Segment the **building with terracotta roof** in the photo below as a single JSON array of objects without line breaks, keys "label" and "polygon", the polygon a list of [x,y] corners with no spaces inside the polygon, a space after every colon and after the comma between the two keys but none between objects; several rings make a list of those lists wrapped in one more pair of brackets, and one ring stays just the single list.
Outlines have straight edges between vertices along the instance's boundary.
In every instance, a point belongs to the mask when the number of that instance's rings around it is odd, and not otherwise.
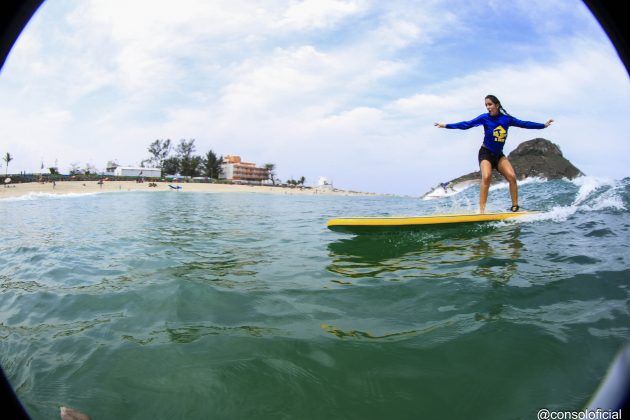
[{"label": "building with terracotta roof", "polygon": [[237,183],[258,184],[262,184],[269,180],[269,172],[267,168],[257,167],[256,163],[244,162],[242,161],[240,156],[228,156],[230,155],[224,157],[221,166],[222,170],[220,178],[230,180]]}]

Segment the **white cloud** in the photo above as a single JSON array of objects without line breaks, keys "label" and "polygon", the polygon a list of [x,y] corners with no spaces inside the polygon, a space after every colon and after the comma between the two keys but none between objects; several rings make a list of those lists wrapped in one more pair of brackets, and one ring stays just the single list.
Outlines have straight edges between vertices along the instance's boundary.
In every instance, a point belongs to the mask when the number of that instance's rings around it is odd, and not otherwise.
[{"label": "white cloud", "polygon": [[269,108],[272,104],[292,106],[286,102],[290,99],[298,100],[302,97],[325,87],[327,73],[334,65],[330,57],[310,46],[303,46],[293,50],[275,49],[270,57],[264,62],[254,61],[245,61],[234,73],[234,80],[224,88],[222,101],[225,105],[226,111],[241,110],[248,112],[254,109],[275,112],[275,108]]},{"label": "white cloud", "polygon": [[286,28],[304,30],[322,28],[328,28],[337,24],[342,20],[347,17],[355,15],[361,12],[365,9],[365,5],[363,1],[349,0],[304,0],[300,1],[292,1],[286,10],[282,18],[278,21],[277,26],[281,28]]}]

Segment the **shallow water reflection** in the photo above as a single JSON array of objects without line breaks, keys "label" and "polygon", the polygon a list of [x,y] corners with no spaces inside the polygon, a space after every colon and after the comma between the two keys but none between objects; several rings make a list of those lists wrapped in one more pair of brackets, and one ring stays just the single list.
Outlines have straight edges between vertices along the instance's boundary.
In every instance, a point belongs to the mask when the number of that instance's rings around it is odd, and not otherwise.
[{"label": "shallow water reflection", "polygon": [[459,227],[447,226],[443,228],[433,228],[422,231],[372,235],[360,235],[336,240],[327,245],[331,261],[326,268],[331,272],[345,277],[349,281],[367,278],[381,278],[385,280],[399,280],[406,279],[467,277],[484,278],[493,282],[507,283],[518,270],[518,265],[524,243],[520,240],[521,232],[520,226],[490,224]]}]

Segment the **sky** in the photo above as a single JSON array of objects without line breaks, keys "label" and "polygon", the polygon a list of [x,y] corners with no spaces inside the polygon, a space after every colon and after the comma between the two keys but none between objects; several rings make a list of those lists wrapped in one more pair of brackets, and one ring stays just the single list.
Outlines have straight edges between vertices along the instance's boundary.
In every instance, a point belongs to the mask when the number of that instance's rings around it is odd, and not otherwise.
[{"label": "sky", "polygon": [[630,115],[630,86],[627,72],[601,27],[584,4],[577,0],[262,0],[47,0],[33,17],[14,46],[0,74],[0,155],[12,154],[8,172],[39,172],[41,167],[57,166],[66,174],[72,164],[103,170],[110,159],[133,167],[149,157],[148,145],[156,139],[195,140],[197,154],[237,155],[247,162],[274,163],[280,180],[306,178],[306,185],[315,185],[322,175],[340,189],[414,196],[420,196],[437,184],[479,169],[476,155],[484,135],[481,126],[466,131],[437,129],[432,123],[467,121],[485,112],[484,96],[494,93],[509,113],[520,119],[541,122],[553,117],[555,124],[543,131],[511,128],[505,148],[506,154],[528,139],[543,137],[559,145],[565,157],[589,176],[618,179],[629,176],[630,144],[627,127]]}]

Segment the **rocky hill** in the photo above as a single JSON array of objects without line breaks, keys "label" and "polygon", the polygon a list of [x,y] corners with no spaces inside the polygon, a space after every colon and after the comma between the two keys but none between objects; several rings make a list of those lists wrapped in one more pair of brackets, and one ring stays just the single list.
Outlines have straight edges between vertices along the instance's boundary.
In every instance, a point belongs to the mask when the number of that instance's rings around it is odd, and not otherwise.
[{"label": "rocky hill", "polygon": [[[507,156],[514,169],[519,180],[534,177],[549,179],[560,179],[564,178],[571,179],[584,175],[583,172],[576,167],[564,157],[559,147],[550,141],[542,138],[536,138],[522,143]],[[480,181],[480,171],[476,171],[457,178],[451,181],[453,185],[464,182],[476,181]],[[501,182],[506,181],[497,171],[493,171],[492,179],[492,183]]]},{"label": "rocky hill", "polygon": [[[535,177],[547,179],[560,179],[564,178],[571,179],[584,175],[584,173],[563,157],[561,150],[557,145],[548,140],[541,138],[536,138],[522,143],[507,156],[513,166],[519,180]],[[459,177],[450,181],[450,187],[447,189],[439,185],[423,195],[423,199],[433,199],[451,195],[472,184],[479,183],[481,178],[480,171],[476,171]],[[506,181],[498,172],[493,170],[491,183],[504,182]]]}]

